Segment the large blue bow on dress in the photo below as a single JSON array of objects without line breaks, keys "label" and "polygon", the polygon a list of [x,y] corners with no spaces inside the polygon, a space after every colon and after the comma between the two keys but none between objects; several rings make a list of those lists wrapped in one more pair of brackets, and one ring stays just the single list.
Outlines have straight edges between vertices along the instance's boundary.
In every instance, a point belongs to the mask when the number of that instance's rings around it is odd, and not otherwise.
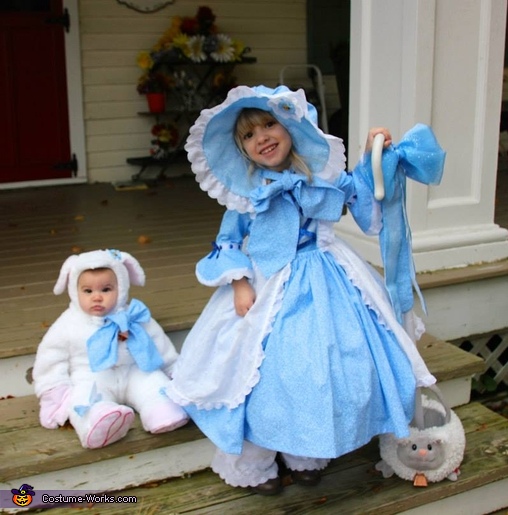
[{"label": "large blue bow on dress", "polygon": [[[381,203],[382,208],[383,226],[379,236],[381,251],[385,274],[385,282],[391,302],[400,323],[402,319],[402,314],[412,309],[414,303],[412,287],[418,293],[424,312],[427,312],[421,292],[417,284],[414,264],[412,256],[411,233],[406,211],[406,176],[424,184],[439,184],[442,177],[445,158],[446,154],[439,145],[430,127],[423,124],[417,124],[403,136],[402,140],[396,145],[392,145],[383,151],[382,164],[385,187],[385,196]],[[370,171],[369,180],[372,185],[372,176]]]},{"label": "large blue bow on dress", "polygon": [[300,217],[312,218],[333,221],[338,221],[341,215],[345,197],[344,193],[331,184],[314,176],[310,186],[306,177],[287,170],[280,172],[276,172],[264,170],[261,175],[270,182],[254,189],[250,196],[251,201],[256,212],[256,216],[252,223],[248,246],[248,250],[252,259],[257,265],[265,277],[269,277],[281,269],[295,257],[298,243],[300,226]]},{"label": "large blue bow on dress", "polygon": [[128,350],[141,370],[148,372],[158,369],[163,365],[163,361],[153,341],[141,324],[149,321],[151,317],[150,310],[140,301],[134,298],[126,310],[105,317],[105,324],[90,337],[87,342],[88,356],[91,369],[95,372],[107,369],[115,365],[118,358],[118,338],[120,333],[128,332],[126,343]]}]

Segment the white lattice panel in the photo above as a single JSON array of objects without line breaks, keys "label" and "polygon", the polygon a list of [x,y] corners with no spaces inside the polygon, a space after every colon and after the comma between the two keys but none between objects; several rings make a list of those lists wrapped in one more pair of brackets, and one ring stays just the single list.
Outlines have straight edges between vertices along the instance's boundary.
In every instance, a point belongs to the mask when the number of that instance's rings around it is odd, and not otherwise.
[{"label": "white lattice panel", "polygon": [[[459,347],[475,355],[482,357],[485,361],[487,369],[494,380],[499,386],[502,382],[506,386],[508,386],[508,328],[492,333],[471,337],[466,340],[462,340],[458,342]],[[479,380],[480,375],[474,377]]]}]

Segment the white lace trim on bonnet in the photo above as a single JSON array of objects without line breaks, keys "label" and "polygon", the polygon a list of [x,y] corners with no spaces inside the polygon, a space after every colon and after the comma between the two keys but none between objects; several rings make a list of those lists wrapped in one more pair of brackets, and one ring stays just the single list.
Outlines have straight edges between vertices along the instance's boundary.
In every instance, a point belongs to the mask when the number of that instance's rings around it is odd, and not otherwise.
[{"label": "white lace trim on bonnet", "polygon": [[313,174],[324,180],[333,182],[345,168],[344,146],[340,138],[323,133],[317,125],[317,113],[315,108],[307,102],[303,90],[293,91],[282,85],[276,88],[238,86],[231,90],[223,103],[210,109],[203,110],[191,129],[185,146],[192,169],[201,188],[222,205],[240,212],[255,212],[249,197],[250,192],[262,183],[257,169],[251,175],[248,171],[248,163],[235,144],[233,133],[237,117],[243,108],[257,108],[270,112],[290,133],[295,150],[306,162]]}]

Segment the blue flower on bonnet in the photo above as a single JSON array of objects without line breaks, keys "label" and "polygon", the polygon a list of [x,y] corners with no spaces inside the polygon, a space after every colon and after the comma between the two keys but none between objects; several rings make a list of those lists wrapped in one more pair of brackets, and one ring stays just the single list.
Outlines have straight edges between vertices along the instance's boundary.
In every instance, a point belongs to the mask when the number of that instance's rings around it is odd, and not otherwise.
[{"label": "blue flower on bonnet", "polygon": [[285,98],[275,99],[269,101],[268,104],[272,111],[277,117],[278,119],[282,119],[287,120],[292,119],[299,122],[303,116],[303,109],[299,106],[294,103],[289,99]]},{"label": "blue flower on bonnet", "polygon": [[276,88],[239,86],[231,89],[223,103],[210,109],[203,110],[191,129],[185,147],[194,173],[202,189],[229,209],[233,209],[243,213],[255,211],[250,198],[251,192],[263,183],[260,169],[249,172],[249,163],[237,147],[234,138],[234,133],[237,117],[244,108],[257,108],[270,112],[288,131],[291,136],[294,149],[305,161],[314,175],[329,182],[334,181],[345,167],[344,147],[341,139],[322,132],[317,123],[317,112],[314,106],[308,103],[303,90],[292,91],[284,85]]}]

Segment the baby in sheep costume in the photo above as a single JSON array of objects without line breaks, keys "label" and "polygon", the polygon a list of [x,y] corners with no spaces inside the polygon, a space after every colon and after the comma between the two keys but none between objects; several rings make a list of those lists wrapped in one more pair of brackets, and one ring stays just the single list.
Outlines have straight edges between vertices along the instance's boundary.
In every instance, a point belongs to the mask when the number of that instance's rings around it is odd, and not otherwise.
[{"label": "baby in sheep costume", "polygon": [[160,433],[173,430],[185,424],[189,420],[184,410],[169,399],[166,394],[172,368],[178,355],[171,341],[143,303],[135,299],[128,302],[130,284],[142,286],[145,281],[145,274],[138,261],[127,253],[114,250],[98,250],[68,257],[64,263],[53,291],[56,295],[64,293],[66,285],[70,299],[69,306],[48,330],[38,347],[33,372],[35,392],[40,402],[40,423],[44,428],[55,429],[69,418],[84,448],[100,448],[119,440],[126,435],[134,419],[134,409],[139,413],[143,427],[147,432]]}]

